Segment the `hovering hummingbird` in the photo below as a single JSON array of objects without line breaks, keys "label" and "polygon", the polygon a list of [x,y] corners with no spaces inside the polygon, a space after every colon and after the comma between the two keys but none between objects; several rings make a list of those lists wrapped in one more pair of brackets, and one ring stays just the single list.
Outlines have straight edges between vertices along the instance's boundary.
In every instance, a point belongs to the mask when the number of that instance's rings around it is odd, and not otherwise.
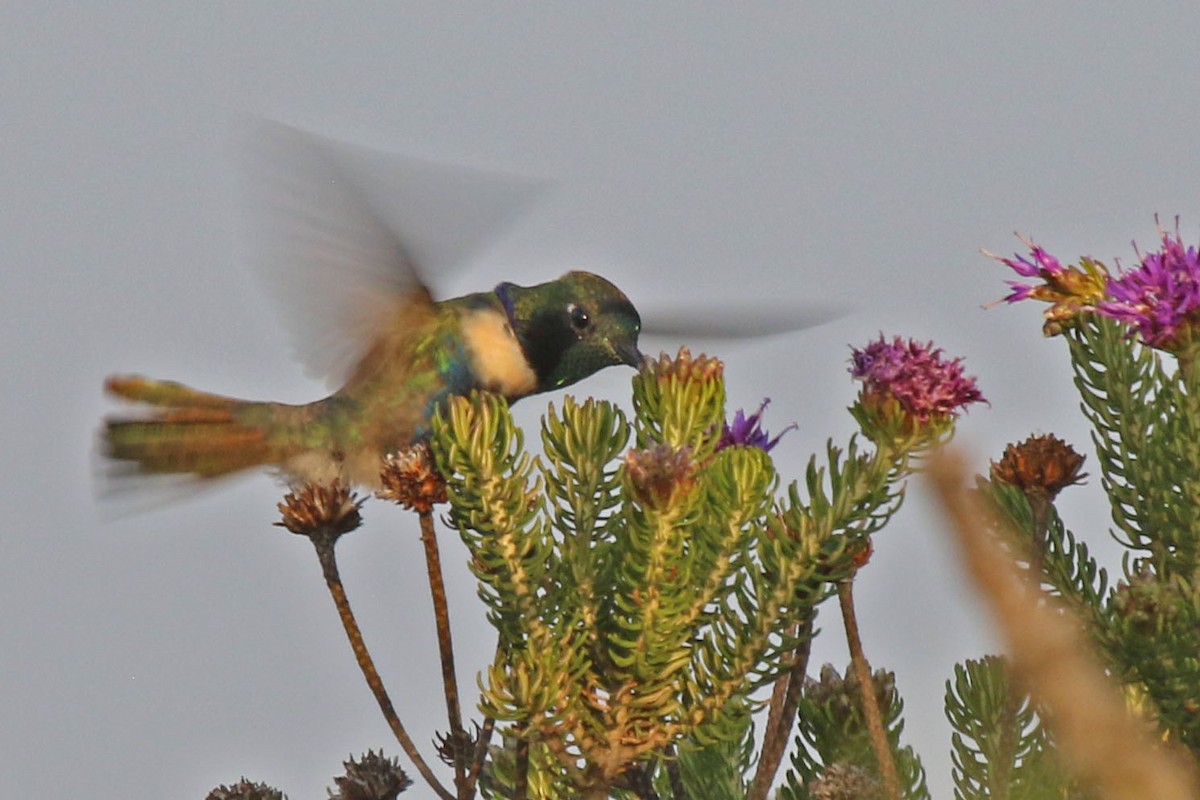
[{"label": "hovering hummingbird", "polygon": [[600,276],[576,270],[552,281],[528,287],[505,282],[488,291],[436,302],[418,275],[411,255],[393,228],[382,221],[366,192],[353,183],[339,159],[339,146],[280,125],[263,125],[250,169],[251,193],[267,200],[260,217],[264,230],[252,232],[266,243],[267,258],[285,270],[291,262],[316,272],[317,283],[298,282],[300,291],[321,294],[320,283],[350,302],[322,343],[326,358],[318,370],[345,380],[329,397],[302,405],[241,400],[138,376],[113,376],[105,384],[110,393],[149,407],[139,416],[106,419],[102,437],[106,456],[133,465],[133,472],[218,477],[261,466],[274,467],[290,480],[325,482],[335,480],[377,489],[385,456],[429,436],[432,415],[451,398],[480,388],[513,400],[570,385],[604,368],[622,364],[637,367],[643,360],[637,344],[642,322],[635,307],[615,285]]}]

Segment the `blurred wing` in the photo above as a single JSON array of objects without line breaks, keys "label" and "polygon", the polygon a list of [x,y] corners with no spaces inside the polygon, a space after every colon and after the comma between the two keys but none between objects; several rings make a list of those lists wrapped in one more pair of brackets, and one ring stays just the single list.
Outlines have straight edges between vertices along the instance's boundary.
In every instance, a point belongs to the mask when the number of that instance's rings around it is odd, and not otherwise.
[{"label": "blurred wing", "polygon": [[733,340],[769,337],[813,327],[835,320],[850,313],[850,308],[831,304],[817,306],[799,303],[785,307],[775,302],[765,301],[735,305],[727,303],[700,305],[691,304],[685,308],[652,309],[642,315],[643,320],[642,331],[644,335],[676,339],[680,338]]},{"label": "blurred wing", "polygon": [[244,239],[251,261],[279,296],[295,352],[310,373],[337,387],[353,374],[369,353],[392,349],[411,324],[428,316],[433,300],[423,278],[458,266],[522,212],[543,187],[532,181],[465,168],[439,165],[344,144],[269,121],[255,121],[244,141],[243,195],[246,205]]}]

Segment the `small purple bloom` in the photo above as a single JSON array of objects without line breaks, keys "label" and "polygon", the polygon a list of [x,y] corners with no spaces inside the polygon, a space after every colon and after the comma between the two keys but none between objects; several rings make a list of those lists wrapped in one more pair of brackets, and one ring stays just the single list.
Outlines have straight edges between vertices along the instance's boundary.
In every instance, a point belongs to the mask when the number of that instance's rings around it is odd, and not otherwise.
[{"label": "small purple bloom", "polygon": [[794,422],[772,439],[760,425],[761,415],[769,403],[769,399],[764,399],[758,410],[747,418],[743,409],[736,410],[732,424],[725,423],[717,447],[718,451],[734,446],[743,446],[756,447],[768,453],[788,431],[799,428]]},{"label": "small purple bloom", "polygon": [[1002,300],[1011,304],[1037,296],[1038,290],[1048,283],[1053,283],[1067,271],[1058,259],[1030,240],[1018,236],[1024,244],[1030,248],[1029,258],[1014,254],[1014,258],[1005,258],[988,253],[989,256],[1011,268],[1020,276],[1030,278],[1042,278],[1042,284],[1027,284],[1016,281],[1006,281],[1013,291]]},{"label": "small purple bloom", "polygon": [[1028,239],[1017,236],[1030,249],[1027,256],[1015,255],[1011,258],[1006,258],[984,251],[985,255],[1006,265],[1022,277],[1037,279],[1041,282],[1006,281],[1012,290],[1007,296],[984,306],[989,308],[1001,302],[1014,303],[1026,300],[1037,300],[1051,304],[1044,314],[1044,333],[1049,336],[1060,334],[1080,313],[1092,310],[1103,297],[1108,277],[1107,270],[1103,264],[1089,257],[1082,257],[1076,265],[1065,266],[1055,257]]},{"label": "small purple bloom", "polygon": [[1139,265],[1108,281],[1108,298],[1097,305],[1096,312],[1132,326],[1146,345],[1166,350],[1174,350],[1193,339],[1193,327],[1200,322],[1200,254],[1195,246],[1184,247],[1177,228],[1174,237],[1159,228],[1163,251],[1139,255]]},{"label": "small purple bloom", "polygon": [[910,339],[906,342],[897,336],[889,343],[882,335],[861,350],[852,348],[851,376],[864,382],[864,395],[890,397],[896,400],[907,413],[924,423],[934,416],[955,416],[969,404],[985,401],[973,378],[964,374],[960,358],[949,360],[943,359],[941,348],[932,348],[932,342],[923,344]]}]

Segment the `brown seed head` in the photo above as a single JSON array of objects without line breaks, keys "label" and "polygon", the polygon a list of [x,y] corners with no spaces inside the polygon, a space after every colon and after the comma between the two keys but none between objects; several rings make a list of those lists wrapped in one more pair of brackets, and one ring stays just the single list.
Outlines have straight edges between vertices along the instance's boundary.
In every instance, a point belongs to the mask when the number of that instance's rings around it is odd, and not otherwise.
[{"label": "brown seed head", "polygon": [[439,759],[448,766],[469,761],[475,750],[480,734],[480,726],[475,723],[473,732],[462,730],[457,733],[451,732],[435,732],[435,745]]},{"label": "brown seed head", "polygon": [[385,757],[382,752],[367,751],[366,755],[343,762],[346,775],[334,779],[337,791],[329,790],[329,800],[393,800],[413,783],[404,771],[397,760]]},{"label": "brown seed head", "polygon": [[381,473],[383,488],[376,496],[399,504],[403,507],[421,513],[429,513],[434,505],[448,501],[445,481],[436,468],[429,447],[423,443],[413,445],[401,451],[388,455]]},{"label": "brown seed head", "polygon": [[[809,677],[805,679],[803,690],[806,699],[820,706],[827,708],[834,717],[840,719],[847,719],[861,714],[859,681],[853,667],[848,665],[845,674],[840,674],[831,664],[824,664],[819,673],[819,680]],[[880,707],[886,707],[891,704],[895,690],[895,678],[893,673],[883,670],[876,670],[872,675],[872,681]]]},{"label": "brown seed head", "polygon": [[282,516],[281,521],[275,524],[286,528],[293,533],[309,536],[319,532],[340,535],[356,529],[361,523],[360,508],[366,499],[360,499],[347,487],[336,481],[328,485],[323,485],[308,483],[296,490],[287,494],[277,506]]},{"label": "brown seed head", "polygon": [[636,496],[645,505],[659,510],[669,508],[676,499],[690,492],[694,485],[697,466],[691,458],[690,448],[675,449],[665,443],[646,450],[631,450],[626,453],[625,462]]},{"label": "brown seed head", "polygon": [[862,569],[869,561],[873,553],[873,541],[869,538],[865,538],[860,541],[851,544],[848,551],[848,555],[853,566],[857,570]]},{"label": "brown seed head", "polygon": [[236,783],[232,785],[222,785],[215,788],[206,796],[206,800],[285,800],[282,792],[263,783],[249,781],[243,777]]},{"label": "brown seed head", "polygon": [[845,762],[836,762],[823,770],[819,776],[807,785],[808,795],[814,800],[882,800],[885,796],[883,785],[864,768]]},{"label": "brown seed head", "polygon": [[1086,457],[1079,454],[1068,444],[1051,434],[1032,436],[1017,445],[1008,445],[1000,461],[991,463],[991,479],[1015,486],[1027,495],[1037,495],[1053,500],[1060,491],[1067,486],[1080,483],[1087,476],[1079,471]]},{"label": "brown seed head", "polygon": [[1187,601],[1181,597],[1176,584],[1162,580],[1147,566],[1143,566],[1127,580],[1118,581],[1113,594],[1111,607],[1117,618],[1143,635],[1151,635],[1174,622]]}]

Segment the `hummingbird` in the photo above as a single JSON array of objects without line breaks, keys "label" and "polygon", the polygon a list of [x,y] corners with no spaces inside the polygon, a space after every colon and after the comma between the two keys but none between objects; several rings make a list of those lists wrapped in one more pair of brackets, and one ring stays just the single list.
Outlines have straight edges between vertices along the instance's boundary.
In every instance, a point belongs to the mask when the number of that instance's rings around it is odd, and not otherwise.
[{"label": "hummingbird", "polygon": [[[244,400],[201,391],[173,382],[126,375],[108,377],[105,388],[118,398],[143,404],[141,414],[106,418],[102,432],[103,453],[138,474],[184,474],[213,479],[260,467],[274,468],[292,482],[341,482],[377,490],[386,455],[428,438],[433,417],[453,397],[484,389],[512,400],[568,386],[612,365],[639,366],[644,359],[637,346],[642,320],[629,298],[609,280],[586,271],[571,271],[554,280],[528,287],[502,281],[493,289],[435,302],[400,234],[384,222],[364,190],[355,184],[338,155],[349,151],[323,139],[272,122],[257,131],[266,144],[255,148],[250,171],[253,195],[267,200],[259,216],[268,259],[284,271],[294,264],[307,269],[344,300],[341,318],[324,333],[323,351],[340,353],[341,370],[327,357],[320,367],[329,377],[340,373],[341,387],[323,399],[301,405]],[[300,280],[301,293],[322,293]]]}]

